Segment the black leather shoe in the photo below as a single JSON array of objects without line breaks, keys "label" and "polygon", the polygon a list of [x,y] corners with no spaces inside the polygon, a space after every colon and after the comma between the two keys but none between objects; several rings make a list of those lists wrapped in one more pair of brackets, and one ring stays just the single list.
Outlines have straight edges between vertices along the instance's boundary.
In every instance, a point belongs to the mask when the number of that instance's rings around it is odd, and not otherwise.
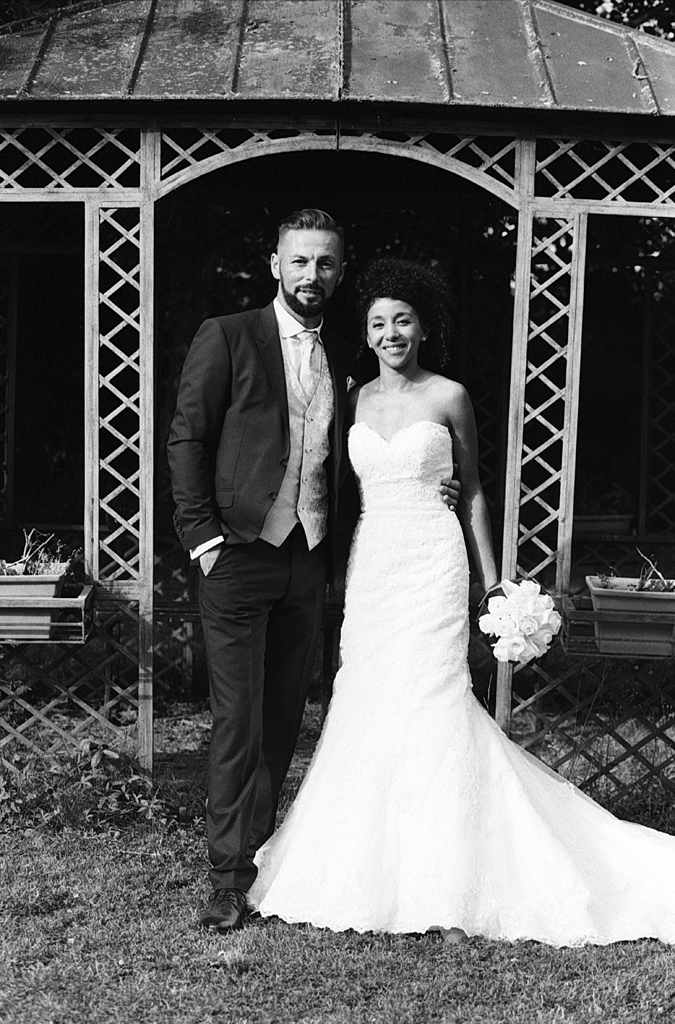
[{"label": "black leather shoe", "polygon": [[205,908],[200,917],[199,922],[201,927],[214,929],[222,934],[242,928],[248,916],[248,907],[245,892],[235,888],[220,888],[212,891]]}]

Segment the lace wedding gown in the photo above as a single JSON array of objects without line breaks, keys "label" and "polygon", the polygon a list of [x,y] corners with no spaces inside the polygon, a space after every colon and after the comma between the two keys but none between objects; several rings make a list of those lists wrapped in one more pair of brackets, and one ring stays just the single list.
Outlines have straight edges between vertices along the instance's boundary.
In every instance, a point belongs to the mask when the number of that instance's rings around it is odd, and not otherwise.
[{"label": "lace wedding gown", "polygon": [[248,898],[263,914],[340,930],[410,932],[457,927],[472,935],[506,939],[535,939],[558,946],[609,942],[648,936],[675,943],[675,838],[617,819],[507,738],[472,695],[467,659],[468,625],[468,566],[461,527],[438,493],[439,480],[452,472],[452,442],[446,427],[422,420],[398,431],[388,442],[361,421],[351,427],[349,452],[362,489],[363,512],[352,544],[341,643],[342,662],[324,729],[302,787],[282,826],[257,854],[259,873]]}]

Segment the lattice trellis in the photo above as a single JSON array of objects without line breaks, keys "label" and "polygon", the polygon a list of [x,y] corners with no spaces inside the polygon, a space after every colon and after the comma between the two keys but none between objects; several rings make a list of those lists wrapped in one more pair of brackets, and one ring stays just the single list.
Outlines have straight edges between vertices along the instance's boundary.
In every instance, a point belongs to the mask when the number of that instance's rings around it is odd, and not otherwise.
[{"label": "lattice trellis", "polygon": [[558,522],[560,511],[564,444],[566,390],[568,382],[568,338],[572,288],[573,221],[536,219],[532,241],[531,278],[522,442],[517,573],[551,580],[551,570],[558,556]]},{"label": "lattice trellis", "polygon": [[629,660],[597,659],[565,659],[557,652],[517,676],[514,688],[514,728],[521,744],[535,753],[562,774],[609,806],[638,791],[646,792],[651,782],[664,780],[672,785],[675,774],[675,668],[672,661],[637,664]]},{"label": "lattice trellis", "polygon": [[0,761],[11,767],[10,755],[31,753],[52,754],[64,749],[72,749],[79,741],[95,732],[110,742],[125,745],[133,752],[135,745],[135,719],[138,708],[138,610],[132,602],[99,605],[95,634],[84,647],[57,645],[13,645],[0,648]]},{"label": "lattice trellis", "polygon": [[648,532],[665,532],[672,536],[675,529],[675,271],[648,277],[650,309],[649,324],[649,376],[647,390],[649,404],[648,413],[647,474],[647,514],[645,526]]},{"label": "lattice trellis", "polygon": [[59,129],[48,127],[32,127],[0,132],[0,190],[23,190],[27,189],[50,190],[138,188],[140,183],[140,132],[135,129],[108,130],[96,128],[81,128]]},{"label": "lattice trellis", "polygon": [[[517,143],[513,138],[497,136],[463,136],[451,134],[432,133],[426,134],[411,134],[395,132],[376,132],[365,136],[365,138],[387,142],[397,142],[408,148],[418,148],[439,155],[449,161],[457,161],[493,179],[511,190],[515,188],[515,171]],[[364,134],[360,134],[360,140],[364,140]]]},{"label": "lattice trellis", "polygon": [[141,419],[140,344],[140,211],[136,208],[101,210],[100,239],[99,327],[100,331],[99,370],[99,394],[100,498],[101,522],[99,574],[101,578],[114,579],[139,578],[140,506],[140,425]]},{"label": "lattice trellis", "polygon": [[305,147],[309,148],[313,140],[318,147],[323,142],[329,145],[335,134],[333,129],[308,132],[295,129],[251,130],[243,128],[209,129],[184,127],[171,129],[161,132],[160,165],[160,179],[164,182],[194,166],[216,157],[226,156],[239,159],[254,155],[255,151],[281,140],[302,138]]},{"label": "lattice trellis", "polygon": [[613,142],[602,140],[568,140],[543,138],[537,141],[537,156],[535,186],[536,195],[560,199],[569,198],[619,203],[642,203],[655,206],[675,203],[675,146],[655,143],[637,142]]},{"label": "lattice trellis", "polygon": [[[255,131],[242,128],[213,130],[193,128],[180,128],[161,132],[160,178],[165,182],[199,164],[225,156],[235,159],[241,159],[251,155],[257,150],[274,148],[274,143],[279,143],[279,149],[288,147],[288,140],[298,139],[301,144],[298,148],[335,148],[335,133],[333,129],[312,131],[278,130]],[[422,150],[434,155],[440,163],[464,165],[498,183],[510,191],[515,189],[517,142],[515,138],[466,136],[436,133],[418,134],[403,132],[376,132],[372,133],[341,131],[339,148],[347,149],[354,148],[363,149],[397,145],[409,150]]]},{"label": "lattice trellis", "polygon": [[[82,647],[6,647],[0,658],[0,746],[54,750],[97,727],[121,736],[140,705],[150,707],[149,576],[149,514],[142,501],[150,467],[141,432],[148,428],[144,361],[151,347],[150,228],[140,236],[150,202],[200,174],[252,156],[292,150],[339,149],[413,157],[467,178],[520,209],[522,224],[538,203],[548,219],[533,219],[533,239],[520,231],[521,294],[526,294],[522,375],[522,420],[511,443],[510,462],[518,465],[513,546],[518,570],[564,590],[569,574],[575,413],[582,270],[579,263],[581,218],[595,205],[637,204],[665,217],[675,203],[675,147],[663,143],[541,139],[536,143],[508,136],[415,131],[407,120],[400,130],[347,129],[301,130],[295,127],[167,128],[159,132],[128,129],[25,127],[0,131],[0,198],[75,198],[87,205],[88,238],[98,241],[98,275],[87,269],[92,330],[88,335],[95,354],[98,431],[88,491],[101,512],[93,528],[101,587],[96,635]],[[602,662],[569,663],[556,656],[515,676],[515,729],[534,724],[522,740],[565,772],[575,757],[590,766],[584,778],[587,786],[607,785],[615,796],[627,792],[621,766],[635,762],[634,782],[670,770],[672,685],[667,674],[648,676]],[[164,520],[156,536],[155,593],[160,603],[153,665],[159,682],[189,673],[194,609],[182,556],[164,536]],[[673,404],[668,398],[675,372],[670,324],[664,319],[654,332],[652,529],[673,528]],[[481,438],[492,468],[498,436],[490,395],[476,394]],[[7,405],[6,286],[0,283],[0,423]],[[174,384],[163,366],[159,385],[169,393]],[[147,730],[141,744],[148,765],[152,749]],[[167,486],[162,463],[158,472],[160,498]],[[530,285],[522,287],[524,265]],[[598,743],[607,745],[603,762]],[[646,754],[658,740],[659,752]]]}]

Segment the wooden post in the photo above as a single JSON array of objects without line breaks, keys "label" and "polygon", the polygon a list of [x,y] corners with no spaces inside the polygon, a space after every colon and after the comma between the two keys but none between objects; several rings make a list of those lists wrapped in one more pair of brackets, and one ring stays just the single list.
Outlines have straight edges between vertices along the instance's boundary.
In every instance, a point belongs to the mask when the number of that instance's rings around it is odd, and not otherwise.
[{"label": "wooden post", "polygon": [[87,578],[95,584],[99,579],[99,407],[98,403],[99,327],[98,293],[99,289],[99,205],[94,196],[85,206],[84,270],[85,280],[84,338],[85,352],[85,373],[84,390],[85,394],[84,455],[85,460],[84,501],[84,567]]},{"label": "wooden post", "polygon": [[562,443],[562,456],[557,553],[556,592],[558,596],[568,593],[571,573],[573,518],[580,380],[583,315],[585,262],[587,230],[587,214],[582,212],[575,215],[573,224],[574,236],[571,268],[570,297],[566,367],[564,429]]},{"label": "wooden post", "polygon": [[[532,212],[526,203],[519,216],[517,247],[513,334],[508,422],[508,438],[501,578],[513,578],[516,571],[517,557],[523,427],[529,314],[530,272],[532,241]],[[495,718],[500,727],[508,734],[510,728],[511,704],[512,665],[500,662],[497,672]]]},{"label": "wooden post", "polygon": [[154,184],[159,172],[159,132],[146,131],[141,135],[141,174],[142,194],[140,219],[140,489],[139,614],[138,747],[139,762],[144,770],[151,774],[153,767],[153,649],[154,539],[153,499],[154,495],[154,197]]}]

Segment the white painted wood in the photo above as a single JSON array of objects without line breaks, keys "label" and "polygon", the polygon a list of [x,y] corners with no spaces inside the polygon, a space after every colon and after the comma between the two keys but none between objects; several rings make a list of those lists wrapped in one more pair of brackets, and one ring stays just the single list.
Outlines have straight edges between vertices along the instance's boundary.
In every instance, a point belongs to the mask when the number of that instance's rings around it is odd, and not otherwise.
[{"label": "white painted wood", "polygon": [[89,197],[85,207],[84,264],[85,289],[84,332],[85,354],[85,402],[84,446],[85,468],[84,525],[84,555],[85,571],[89,580],[98,581],[99,573],[99,496],[98,367],[99,345],[98,311],[99,249],[99,208],[95,197]]},{"label": "white painted wood", "polygon": [[587,213],[577,213],[574,219],[574,238],[571,268],[571,286],[568,334],[564,424],[562,443],[562,471],[558,534],[556,592],[559,596],[568,593],[571,573],[573,517],[581,362],[581,355],[587,231]]},{"label": "white painted wood", "polygon": [[[154,484],[154,203],[148,199],[141,208],[140,289],[140,385],[141,392],[140,439],[140,518],[139,621],[138,740],[140,765],[151,774],[153,765],[153,604],[154,562],[154,521],[153,508]],[[151,147],[156,145],[156,139],[147,139]],[[148,161],[151,174],[153,165]]]}]

